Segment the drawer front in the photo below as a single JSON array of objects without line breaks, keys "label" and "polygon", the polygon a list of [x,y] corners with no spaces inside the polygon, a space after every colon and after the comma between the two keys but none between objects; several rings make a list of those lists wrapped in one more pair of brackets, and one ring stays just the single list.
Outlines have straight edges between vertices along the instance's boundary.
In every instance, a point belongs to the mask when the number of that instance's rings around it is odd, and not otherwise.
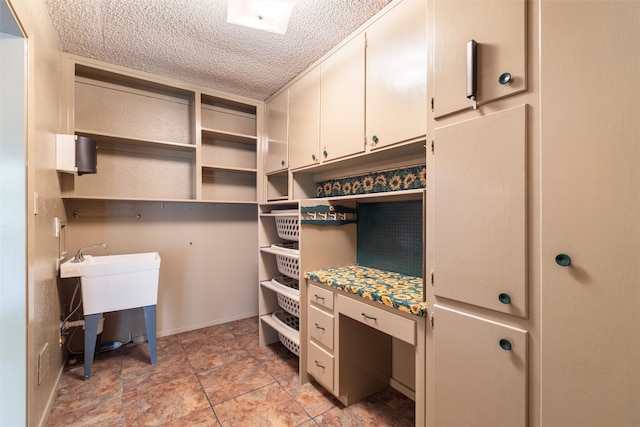
[{"label": "drawer front", "polygon": [[324,350],[314,343],[310,342],[307,359],[308,373],[313,376],[316,380],[330,391],[333,392],[334,382],[334,356]]},{"label": "drawer front", "polygon": [[328,349],[333,350],[334,346],[334,316],[319,309],[311,305],[308,314],[308,329],[310,337],[328,348]]},{"label": "drawer front", "polygon": [[332,291],[328,289],[324,289],[318,286],[314,285],[310,285],[309,288],[308,298],[310,303],[314,303],[318,305],[326,308],[333,311],[334,307],[334,295]]},{"label": "drawer front", "polygon": [[415,321],[406,318],[400,315],[389,312],[338,294],[337,301],[337,306],[338,312],[378,330],[397,338],[410,344],[415,345]]}]

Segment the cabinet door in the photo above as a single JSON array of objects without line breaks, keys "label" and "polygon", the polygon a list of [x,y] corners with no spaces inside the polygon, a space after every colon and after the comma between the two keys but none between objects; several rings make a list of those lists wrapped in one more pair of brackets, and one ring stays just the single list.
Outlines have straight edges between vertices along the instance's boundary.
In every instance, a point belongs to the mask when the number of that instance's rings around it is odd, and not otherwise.
[{"label": "cabinet door", "polygon": [[427,96],[426,89],[427,61],[426,13],[426,0],[404,0],[366,30],[367,47],[366,52],[366,134],[367,142],[373,149],[417,138],[426,135]]},{"label": "cabinet door", "polygon": [[[548,427],[611,426],[640,426],[640,166],[640,105],[637,101],[640,91],[640,51],[637,47],[640,39],[640,2],[541,2],[541,80],[544,84],[541,100],[541,162],[542,166],[541,233],[541,367],[541,425]],[[569,254],[572,263],[564,266],[555,262],[558,254]]]},{"label": "cabinet door", "polygon": [[288,166],[287,161],[287,142],[288,120],[288,90],[285,90],[266,104],[267,145],[265,156],[265,164],[264,169],[265,173],[270,173],[279,170],[284,169]]},{"label": "cabinet door", "polygon": [[321,120],[320,143],[322,160],[331,160],[364,151],[364,137],[365,59],[364,35],[361,34],[347,43],[321,63]]},{"label": "cabinet door", "polygon": [[526,158],[526,106],[523,105],[486,116],[435,129],[434,134],[435,140],[433,169],[434,215],[434,246],[433,253],[434,291],[436,295],[519,316],[526,317]]},{"label": "cabinet door", "polygon": [[435,422],[434,427],[464,427],[468,426],[515,427],[527,425],[527,372],[528,366],[527,331],[487,320],[436,305],[434,311],[433,347],[435,368],[433,375],[433,383],[435,399],[433,409]]},{"label": "cabinet door", "polygon": [[320,67],[315,67],[289,87],[289,167],[293,169],[311,165],[319,161],[318,155],[320,108]]},{"label": "cabinet door", "polygon": [[[434,114],[435,118],[471,107],[473,103],[467,97],[467,42],[474,39],[477,43],[477,103],[481,105],[526,90],[526,0],[465,0],[463,1],[433,1],[433,21],[434,29],[433,50]],[[498,81],[503,73],[509,73],[511,77],[510,83],[502,84]]]}]

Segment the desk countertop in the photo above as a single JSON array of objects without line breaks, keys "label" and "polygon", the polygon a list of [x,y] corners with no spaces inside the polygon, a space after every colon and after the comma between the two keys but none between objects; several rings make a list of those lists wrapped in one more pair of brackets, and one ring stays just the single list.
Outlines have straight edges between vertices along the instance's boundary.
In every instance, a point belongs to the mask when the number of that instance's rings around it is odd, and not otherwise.
[{"label": "desk countertop", "polygon": [[425,318],[427,305],[423,297],[423,289],[424,283],[423,278],[361,266],[348,266],[304,272],[304,277],[324,285],[336,288],[361,297],[407,313]]}]

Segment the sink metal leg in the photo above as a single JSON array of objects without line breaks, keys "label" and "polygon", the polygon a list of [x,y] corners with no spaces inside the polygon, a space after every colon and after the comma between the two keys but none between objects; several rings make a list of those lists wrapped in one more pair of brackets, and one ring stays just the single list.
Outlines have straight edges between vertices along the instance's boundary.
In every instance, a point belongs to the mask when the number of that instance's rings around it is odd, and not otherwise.
[{"label": "sink metal leg", "polygon": [[143,308],[146,328],[151,362],[153,366],[156,362],[156,305],[144,306]]},{"label": "sink metal leg", "polygon": [[99,313],[97,314],[85,315],[84,350],[84,377],[86,381],[90,378],[94,356],[96,348],[97,334],[100,315]]}]

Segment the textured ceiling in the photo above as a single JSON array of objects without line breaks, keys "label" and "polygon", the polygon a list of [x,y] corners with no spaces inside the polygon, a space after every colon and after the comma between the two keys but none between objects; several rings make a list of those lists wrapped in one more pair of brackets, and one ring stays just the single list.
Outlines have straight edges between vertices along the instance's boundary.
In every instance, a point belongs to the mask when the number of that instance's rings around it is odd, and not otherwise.
[{"label": "textured ceiling", "polygon": [[293,10],[287,33],[283,35],[265,32],[226,23],[227,0],[45,0],[63,51],[82,56],[228,92],[261,100],[266,99],[360,26],[392,0],[299,0]]}]

